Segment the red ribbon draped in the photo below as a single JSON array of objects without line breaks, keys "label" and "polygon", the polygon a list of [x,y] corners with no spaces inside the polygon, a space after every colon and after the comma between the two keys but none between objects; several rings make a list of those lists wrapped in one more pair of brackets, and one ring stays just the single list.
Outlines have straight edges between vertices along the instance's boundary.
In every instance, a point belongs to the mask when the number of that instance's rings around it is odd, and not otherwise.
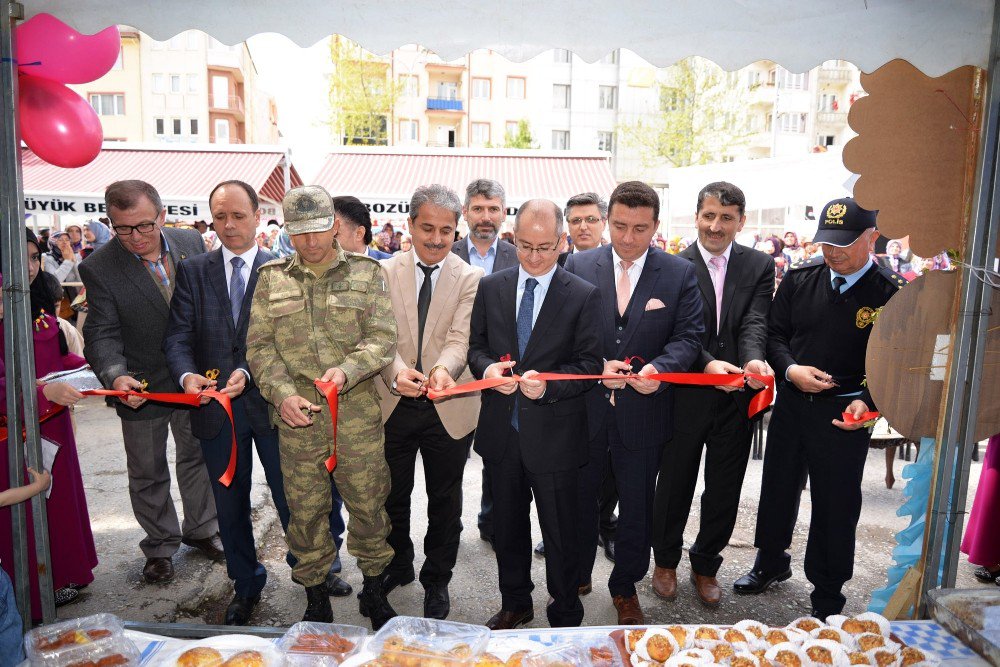
[{"label": "red ribbon draped", "polygon": [[880,417],[880,413],[875,411],[867,411],[858,417],[854,417],[850,412],[842,412],[842,421],[850,424],[869,421],[870,420],[878,419]]},{"label": "red ribbon draped", "polygon": [[325,466],[328,472],[332,473],[337,465],[337,437],[338,405],[339,401],[336,383],[332,381],[326,382],[319,380],[315,380],[314,383],[318,390],[325,396],[331,415],[333,439],[331,455],[325,460]]}]

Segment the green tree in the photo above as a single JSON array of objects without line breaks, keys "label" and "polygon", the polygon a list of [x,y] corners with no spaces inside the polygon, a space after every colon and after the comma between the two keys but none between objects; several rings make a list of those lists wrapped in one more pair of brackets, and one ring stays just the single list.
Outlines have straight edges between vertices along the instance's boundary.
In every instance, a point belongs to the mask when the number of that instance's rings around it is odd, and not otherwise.
[{"label": "green tree", "polygon": [[504,148],[530,149],[539,147],[534,142],[530,129],[529,123],[525,118],[518,121],[516,133],[506,132],[504,139]]},{"label": "green tree", "polygon": [[644,168],[652,168],[666,164],[677,167],[718,162],[746,143],[750,135],[747,108],[748,87],[739,85],[738,73],[727,73],[712,63],[701,58],[694,57],[685,59],[662,71],[662,78],[656,83],[659,101],[658,113],[623,124],[619,128],[622,142],[638,148]]},{"label": "green tree", "polygon": [[329,90],[331,105],[331,116],[329,122],[333,134],[347,144],[388,145],[388,124],[395,104],[401,92],[401,85],[392,80],[388,61],[362,49],[359,45],[336,34],[330,41],[330,54],[333,70],[329,78]]}]

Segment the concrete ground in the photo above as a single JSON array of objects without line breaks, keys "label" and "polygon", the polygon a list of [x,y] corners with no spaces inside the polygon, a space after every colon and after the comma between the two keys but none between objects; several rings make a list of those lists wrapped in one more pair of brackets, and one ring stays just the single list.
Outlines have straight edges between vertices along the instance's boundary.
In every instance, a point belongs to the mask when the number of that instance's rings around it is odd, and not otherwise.
[{"label": "concrete ground", "polygon": [[[59,609],[61,619],[107,611],[131,621],[158,622],[219,623],[233,591],[223,564],[214,564],[184,545],[174,558],[176,578],[167,585],[146,585],[141,574],[144,560],[137,544],[143,535],[130,509],[119,419],[101,401],[89,400],[76,409],[77,439],[95,541],[100,561],[94,580],[75,603]],[[793,578],[760,596],[741,597],[731,593],[730,584],[749,569],[755,556],[752,541],[763,462],[751,460],[743,488],[738,524],[718,577],[724,588],[723,604],[713,611],[701,605],[688,581],[688,565],[683,559],[679,571],[679,598],[667,603],[654,596],[648,578],[638,588],[641,603],[650,622],[731,623],[747,617],[778,624],[809,613],[809,586],[800,570],[811,507],[808,494],[804,493],[793,548]],[[893,534],[908,524],[896,515],[905,482],[899,475],[905,462],[895,459],[896,486],[891,491],[885,487],[884,452],[873,450],[868,457],[863,484],[864,504],[859,528],[855,576],[846,588],[848,614],[865,610],[871,590],[883,587],[894,544]],[[464,521],[458,564],[450,587],[452,610],[449,620],[482,623],[499,608],[496,561],[488,544],[480,540],[475,520],[479,505],[481,460],[474,454],[466,467]],[[252,499],[258,547],[270,577],[252,622],[259,626],[286,626],[300,620],[305,607],[304,590],[290,581],[281,531],[259,464],[255,464]],[[606,585],[612,564],[600,553],[593,573],[594,591],[583,599],[586,612],[585,625],[613,624],[617,618]],[[426,526],[426,501],[421,468],[418,461],[412,520],[418,570],[422,560],[422,536]],[[389,600],[399,614],[421,616],[423,592],[418,582],[393,591]],[[536,617],[533,626],[545,626],[544,560],[535,557],[533,571]],[[366,625],[353,596],[332,599],[336,622]],[[351,554],[343,553],[344,578],[359,590],[362,577]],[[972,567],[963,561],[958,574],[958,586],[980,586],[971,575]],[[695,537],[699,512],[697,497],[685,536],[688,545]],[[970,476],[969,505],[982,467],[974,461]],[[179,493],[174,485],[174,498],[180,511]],[[536,541],[540,538],[537,521],[533,521]]]}]

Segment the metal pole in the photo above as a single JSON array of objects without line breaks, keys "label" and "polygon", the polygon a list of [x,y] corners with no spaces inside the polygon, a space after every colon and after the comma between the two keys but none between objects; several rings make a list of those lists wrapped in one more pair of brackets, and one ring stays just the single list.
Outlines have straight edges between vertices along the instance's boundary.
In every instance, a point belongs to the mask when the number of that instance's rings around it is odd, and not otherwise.
[{"label": "metal pole", "polygon": [[[2,269],[4,274],[3,300],[5,309],[4,336],[7,387],[8,457],[10,484],[16,486],[24,483],[22,472],[24,462],[20,433],[25,430],[28,465],[36,469],[42,469],[38,413],[36,396],[34,354],[30,315],[30,291],[26,261],[26,244],[23,201],[23,183],[20,162],[20,138],[17,125],[17,65],[14,61],[13,30],[16,21],[23,18],[23,6],[15,1],[2,2],[5,15],[0,17],[0,117],[0,241],[3,245]],[[12,523],[17,601],[24,628],[30,627],[30,579],[37,575],[44,623],[55,620],[55,615],[45,498],[40,495],[31,500],[38,573],[28,572],[26,516],[23,505],[12,508]]]},{"label": "metal pole", "polygon": [[[971,271],[962,269],[960,295],[947,391],[936,475],[936,491],[928,522],[924,574],[921,586],[921,594],[938,587],[952,588],[955,583],[960,539],[963,530],[971,451],[978,409],[985,344],[992,290]],[[985,119],[978,167],[977,194],[972,222],[967,234],[963,262],[977,267],[991,266],[995,253],[998,229],[993,213],[1000,210],[1000,152],[998,126],[1000,117],[1000,11],[995,10],[989,67],[988,95],[984,109]]]}]

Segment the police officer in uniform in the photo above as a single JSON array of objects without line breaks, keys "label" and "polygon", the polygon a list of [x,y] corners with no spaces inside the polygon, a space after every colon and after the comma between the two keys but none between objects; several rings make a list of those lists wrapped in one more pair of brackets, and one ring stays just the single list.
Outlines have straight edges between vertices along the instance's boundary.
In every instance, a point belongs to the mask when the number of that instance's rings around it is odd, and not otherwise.
[{"label": "police officer in uniform", "polygon": [[760,594],[773,584],[791,578],[789,549],[807,473],[813,508],[803,569],[812,586],[812,615],[821,619],[841,612],[846,601],[840,589],[853,575],[856,530],[862,503],[861,482],[871,434],[863,423],[842,420],[844,411],[857,417],[876,409],[865,382],[865,355],[870,329],[882,307],[906,282],[902,277],[879,265],[871,258],[877,236],[875,212],[863,209],[851,198],[833,200],[824,210],[814,242],[822,244],[823,255],[794,265],[779,286],[769,313],[767,359],[781,382],[768,432],[755,538],[758,551],[754,568],[734,583],[735,593]]},{"label": "police officer in uniform", "polygon": [[377,630],[395,614],[382,591],[379,579],[394,553],[386,540],[390,527],[384,505],[390,489],[390,474],[384,457],[380,405],[372,377],[391,361],[396,337],[395,321],[378,262],[364,255],[346,254],[337,242],[333,202],[326,190],[315,185],[291,189],[282,201],[286,228],[296,253],[261,266],[253,300],[247,342],[247,361],[263,397],[272,405],[272,422],[278,427],[280,460],[290,514],[286,540],[297,562],[292,571],[293,580],[307,588],[306,621],[332,622],[332,611],[325,579],[338,551],[327,527],[332,500],[326,461],[333,447],[332,419],[325,401],[313,384],[316,379],[335,382],[339,391],[337,466],[332,474],[349,513],[347,545],[365,576],[359,608]]}]

